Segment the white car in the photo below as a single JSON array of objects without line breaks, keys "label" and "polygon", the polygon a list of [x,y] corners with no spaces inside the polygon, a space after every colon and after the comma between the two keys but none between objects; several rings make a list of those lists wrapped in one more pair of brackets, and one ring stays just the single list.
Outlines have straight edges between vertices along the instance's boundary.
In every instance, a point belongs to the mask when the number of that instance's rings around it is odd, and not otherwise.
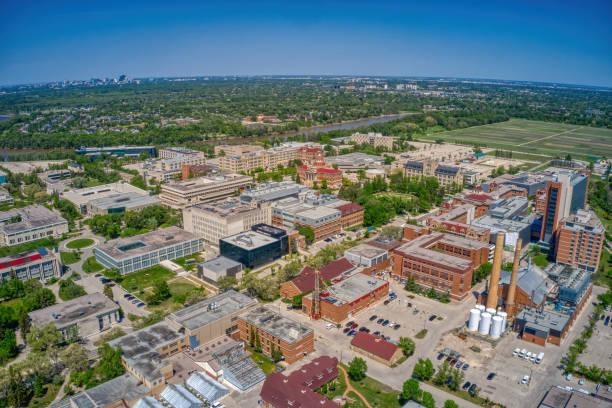
[{"label": "white car", "polygon": [[585,379],[581,378],[578,383],[580,384],[578,385],[583,385],[585,381],[583,380]]},{"label": "white car", "polygon": [[520,352],[520,348],[515,348],[513,352],[513,356],[517,356]]},{"label": "white car", "polygon": [[328,330],[334,327],[335,325],[333,323],[329,323],[326,325],[326,329],[328,329]]},{"label": "white car", "polygon": [[528,375],[524,375],[524,376],[521,382],[523,384],[527,384],[528,380],[529,382],[529,377]]}]

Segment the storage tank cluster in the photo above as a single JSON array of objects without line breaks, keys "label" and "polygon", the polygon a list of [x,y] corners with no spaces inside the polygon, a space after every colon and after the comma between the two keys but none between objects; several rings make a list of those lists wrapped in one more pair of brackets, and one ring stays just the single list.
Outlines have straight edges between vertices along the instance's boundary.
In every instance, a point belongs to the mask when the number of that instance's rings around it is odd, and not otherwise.
[{"label": "storage tank cluster", "polygon": [[472,309],[470,311],[468,323],[468,330],[475,332],[478,331],[481,335],[485,336],[489,335],[491,338],[496,339],[500,338],[502,333],[506,327],[507,321],[507,313],[502,311],[497,312],[494,308],[487,308],[483,305],[478,304]]}]

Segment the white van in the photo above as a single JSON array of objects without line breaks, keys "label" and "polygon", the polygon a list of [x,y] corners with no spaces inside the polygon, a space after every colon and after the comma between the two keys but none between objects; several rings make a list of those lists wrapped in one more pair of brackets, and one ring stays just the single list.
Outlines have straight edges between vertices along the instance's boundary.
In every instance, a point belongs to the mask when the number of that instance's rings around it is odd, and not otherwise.
[{"label": "white van", "polygon": [[536,359],[536,363],[539,364],[543,361],[544,356],[544,352],[540,352],[537,357]]},{"label": "white van", "polygon": [[[336,326],[334,325],[336,324],[330,323],[329,322],[326,326],[326,330],[327,328],[328,330]],[[215,408],[217,407],[212,407]]]},{"label": "white van", "polygon": [[529,360],[530,359],[532,354],[531,352],[528,352],[526,353],[524,358],[527,360]]},{"label": "white van", "polygon": [[519,354],[520,359],[521,358],[524,358],[527,352],[526,349],[522,349]]},{"label": "white van", "polygon": [[513,352],[513,356],[517,356],[520,352],[520,348],[515,348]]},{"label": "white van", "polygon": [[532,362],[535,362],[536,360],[536,355],[534,351],[531,355],[529,360]]}]

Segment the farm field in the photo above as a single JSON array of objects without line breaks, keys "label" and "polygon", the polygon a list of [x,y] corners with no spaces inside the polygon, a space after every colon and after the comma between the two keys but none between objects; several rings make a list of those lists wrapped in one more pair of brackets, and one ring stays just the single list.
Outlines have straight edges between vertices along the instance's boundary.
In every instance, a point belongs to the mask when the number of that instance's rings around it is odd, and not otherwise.
[{"label": "farm field", "polygon": [[558,123],[534,121],[519,119],[512,119],[510,121],[438,133],[433,133],[420,137],[420,139],[435,140],[441,139],[448,143],[471,144],[477,144],[485,147],[564,157],[569,153],[576,158],[585,158],[589,156],[605,157],[612,157],[612,130],[603,128],[596,128]]}]

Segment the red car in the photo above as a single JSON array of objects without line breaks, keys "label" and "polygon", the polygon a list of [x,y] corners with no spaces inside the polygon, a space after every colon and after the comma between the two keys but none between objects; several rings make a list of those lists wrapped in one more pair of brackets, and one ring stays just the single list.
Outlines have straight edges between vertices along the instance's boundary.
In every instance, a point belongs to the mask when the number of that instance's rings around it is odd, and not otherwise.
[{"label": "red car", "polygon": [[351,325],[351,329],[356,329],[359,325],[357,323],[353,323],[355,324]]}]

